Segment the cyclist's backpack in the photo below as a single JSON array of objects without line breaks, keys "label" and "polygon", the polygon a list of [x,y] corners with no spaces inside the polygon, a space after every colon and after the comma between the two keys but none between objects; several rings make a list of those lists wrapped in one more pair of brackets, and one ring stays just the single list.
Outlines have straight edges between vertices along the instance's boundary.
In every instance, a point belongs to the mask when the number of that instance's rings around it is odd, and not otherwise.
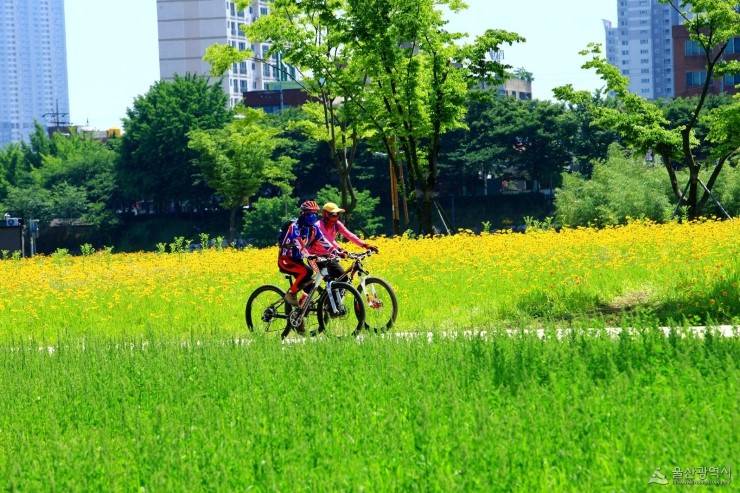
[{"label": "cyclist's backpack", "polygon": [[292,218],[285,221],[280,228],[278,234],[277,238],[278,242],[278,246],[281,246],[283,243],[290,227],[297,221],[297,218]]}]

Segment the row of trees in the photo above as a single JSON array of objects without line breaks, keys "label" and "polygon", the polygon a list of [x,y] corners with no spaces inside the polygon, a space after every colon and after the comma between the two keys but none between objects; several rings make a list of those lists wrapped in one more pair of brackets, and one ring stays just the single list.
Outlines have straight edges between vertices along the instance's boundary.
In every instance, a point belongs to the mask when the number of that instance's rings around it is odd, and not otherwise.
[{"label": "row of trees", "polygon": [[[240,109],[235,118],[223,109],[219,93],[202,78],[188,76],[155,84],[147,94],[136,99],[128,117],[125,137],[101,143],[80,134],[48,136],[40,125],[28,143],[9,146],[0,151],[0,199],[6,210],[27,218],[78,220],[101,229],[114,226],[120,216],[115,212],[127,210],[139,199],[146,199],[155,212],[175,211],[184,206],[203,208],[220,206],[230,211],[230,232],[237,235],[239,212],[245,204],[251,205],[244,219],[243,236],[264,245],[273,239],[275,226],[283,218],[292,214],[301,197],[342,202],[338,181],[326,144],[305,136],[303,129],[313,118],[297,108],[273,116],[254,109]],[[463,127],[442,137],[438,179],[440,188],[456,194],[482,194],[483,188],[482,172],[498,178],[538,180],[546,187],[561,187],[572,196],[580,182],[562,181],[565,170],[576,169],[589,180],[594,163],[603,163],[610,143],[622,140],[616,131],[604,130],[594,124],[594,117],[582,107],[537,100],[522,101],[507,97],[493,97],[484,101],[470,101]],[[376,214],[390,211],[374,211],[378,197],[388,195],[388,157],[375,153],[366,143],[359,143],[354,160],[357,205],[354,222],[369,233],[376,233],[384,227]],[[676,129],[689,119],[698,99],[661,101],[658,107]],[[200,111],[224,112],[228,118],[222,126],[193,124],[183,128],[183,121],[197,122]],[[216,94],[210,109],[180,104],[180,99],[164,97],[175,91],[186,100],[203,100],[206,94]],[[705,102],[705,111],[732,107],[731,97],[709,97]],[[615,108],[617,101],[600,95],[589,100],[592,108]],[[710,129],[704,122],[696,128],[697,139],[704,142]],[[177,118],[164,118],[176,110],[185,112]],[[698,149],[708,157],[709,147]]]}]

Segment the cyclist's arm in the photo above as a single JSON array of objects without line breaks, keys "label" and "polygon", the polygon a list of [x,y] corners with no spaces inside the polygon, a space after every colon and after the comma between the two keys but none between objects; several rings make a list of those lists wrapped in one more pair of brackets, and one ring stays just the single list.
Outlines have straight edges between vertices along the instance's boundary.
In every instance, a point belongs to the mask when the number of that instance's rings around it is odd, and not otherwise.
[{"label": "cyclist's arm", "polygon": [[347,227],[340,221],[337,221],[338,232],[345,238],[349,241],[362,248],[366,248],[369,246],[365,242],[353,233],[349,231]]},{"label": "cyclist's arm", "polygon": [[319,227],[315,227],[313,234],[314,236],[309,241],[311,245],[309,249],[311,255],[326,256],[335,256],[339,254],[340,249],[330,242],[324,235]]}]

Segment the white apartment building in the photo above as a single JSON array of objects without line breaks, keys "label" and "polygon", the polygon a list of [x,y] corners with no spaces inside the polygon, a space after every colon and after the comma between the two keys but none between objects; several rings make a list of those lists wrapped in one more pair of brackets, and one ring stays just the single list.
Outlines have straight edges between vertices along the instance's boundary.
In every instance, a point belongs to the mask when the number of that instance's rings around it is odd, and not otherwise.
[{"label": "white apartment building", "polygon": [[[255,58],[260,58],[270,45],[252,45],[239,27],[249,24],[269,12],[267,2],[256,0],[245,10],[238,11],[233,1],[223,0],[157,0],[157,4],[160,76],[161,80],[172,80],[175,74],[183,75],[187,73],[202,75],[209,75],[210,65],[202,59],[207,47],[216,44],[228,44],[241,50],[249,48],[255,53]],[[274,57],[265,63],[255,60],[248,60],[233,64],[230,70],[224,75],[223,86],[232,106],[242,101],[244,92],[268,89],[279,81],[291,80],[295,75],[295,68],[285,66]]]},{"label": "white apartment building", "polygon": [[665,97],[674,97],[675,85],[673,70],[674,61],[672,33],[672,26],[681,23],[678,14],[670,5],[661,3],[656,0],[617,0],[618,20],[616,24],[604,19],[607,60],[630,79],[629,91],[650,100]]},{"label": "white apartment building", "polygon": [[64,0],[1,0],[0,5],[0,146],[25,140],[33,130],[36,121],[46,126],[66,126],[69,121],[69,101],[66,50]]}]

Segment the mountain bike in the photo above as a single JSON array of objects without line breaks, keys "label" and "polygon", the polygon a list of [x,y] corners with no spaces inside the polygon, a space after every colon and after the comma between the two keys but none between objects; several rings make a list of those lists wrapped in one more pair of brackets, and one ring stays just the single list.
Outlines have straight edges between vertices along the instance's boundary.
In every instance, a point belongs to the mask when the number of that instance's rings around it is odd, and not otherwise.
[{"label": "mountain bike", "polygon": [[355,278],[359,280],[356,287],[362,296],[365,303],[365,329],[371,330],[375,332],[384,332],[392,327],[396,320],[398,313],[398,304],[395,292],[388,282],[381,278],[370,275],[361,261],[374,253],[371,249],[359,254],[350,253],[347,257],[353,261],[345,275],[338,280],[354,284]]},{"label": "mountain bike", "polygon": [[[332,259],[325,257],[307,261],[314,272],[311,283],[304,290],[305,296],[301,298],[300,306],[294,308],[284,300],[285,291],[274,285],[263,285],[254,290],[247,301],[245,311],[245,319],[249,330],[267,335],[278,335],[284,339],[293,331],[300,335],[309,335],[314,336],[324,332],[337,336],[356,335],[363,328],[365,321],[365,307],[362,296],[350,283],[330,279],[326,265]],[[316,330],[311,328],[314,313],[317,324]],[[286,276],[290,283],[292,277]],[[285,326],[280,322],[284,320]]]}]

